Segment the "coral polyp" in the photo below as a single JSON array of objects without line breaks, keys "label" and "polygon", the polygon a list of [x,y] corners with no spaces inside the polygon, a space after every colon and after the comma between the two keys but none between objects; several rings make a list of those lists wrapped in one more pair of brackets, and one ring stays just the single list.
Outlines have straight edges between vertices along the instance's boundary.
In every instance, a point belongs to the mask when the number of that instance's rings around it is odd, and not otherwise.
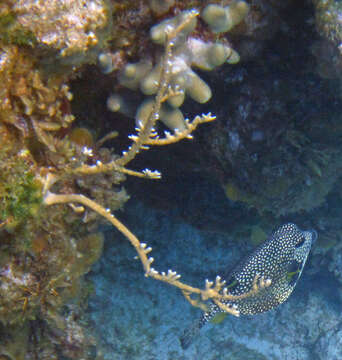
[{"label": "coral polyp", "polygon": [[241,22],[247,14],[249,6],[245,1],[233,1],[231,4],[225,7],[219,5],[213,4],[207,5],[203,11],[203,15],[202,16],[204,20],[210,27],[212,31],[218,33],[222,33],[226,32],[230,30]]}]

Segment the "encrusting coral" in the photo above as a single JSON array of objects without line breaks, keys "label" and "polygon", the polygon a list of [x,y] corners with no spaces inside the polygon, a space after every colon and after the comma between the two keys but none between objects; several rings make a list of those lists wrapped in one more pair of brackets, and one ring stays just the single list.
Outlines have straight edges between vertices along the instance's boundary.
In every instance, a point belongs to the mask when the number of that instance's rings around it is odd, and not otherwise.
[{"label": "encrusting coral", "polygon": [[0,16],[11,16],[15,21],[15,25],[23,31],[30,34],[37,46],[41,47],[50,53],[53,51],[58,53],[58,57],[63,58],[65,62],[75,63],[79,63],[80,59],[85,59],[92,53],[88,50],[96,46],[105,41],[107,35],[106,28],[110,19],[110,3],[104,0],[92,0],[90,1],[78,0],[72,2],[61,0],[55,0],[47,2],[28,0],[22,0],[14,1],[8,0],[8,6],[2,5]]},{"label": "encrusting coral", "polygon": [[[338,79],[341,84],[342,54],[342,27],[341,23],[342,7],[340,2],[335,0],[311,0],[315,8],[315,23],[317,30],[321,37],[319,40],[316,40],[312,47],[312,52],[316,58],[317,66],[317,71],[321,77],[328,79]],[[340,89],[338,93],[342,93]]]},{"label": "encrusting coral", "polygon": [[35,59],[31,57],[29,53],[21,49],[14,45],[7,45],[0,48],[0,55],[2,59],[0,73],[0,80],[3,85],[0,90],[0,120],[14,126],[21,131],[24,137],[28,137],[32,128],[40,141],[46,145],[52,151],[56,151],[53,138],[49,133],[68,127],[74,119],[66,104],[73,98],[63,78],[59,77],[52,77],[45,79],[42,73],[36,68]]},{"label": "encrusting coral", "polygon": [[[41,348],[41,354],[50,349],[53,353],[57,351],[55,344],[65,343],[62,352],[66,355],[72,350],[74,354],[71,358],[80,358],[92,344],[91,338],[84,336],[83,341],[75,347],[74,340],[69,345],[65,338],[69,330],[61,327],[61,321],[55,322],[63,308],[65,312],[72,302],[80,306],[88,291],[83,276],[102,253],[103,238],[101,233],[87,232],[95,223],[91,216],[83,217],[84,230],[78,231],[80,219],[62,210],[57,212],[52,208],[43,208],[42,184],[37,177],[38,164],[32,154],[20,140],[20,130],[9,130],[8,125],[0,124],[1,149],[0,158],[1,185],[0,190],[1,201],[0,210],[1,221],[0,228],[1,249],[0,258],[0,324],[12,328],[11,333],[19,332],[25,337],[34,336],[38,341],[26,343],[21,353],[11,351],[17,347],[11,347],[15,341],[0,325],[0,334],[2,341],[1,353],[13,359],[23,359],[29,351],[36,353],[34,347]],[[103,183],[93,187],[92,194],[96,199]],[[115,207],[115,193],[112,189],[111,206]],[[60,329],[52,334],[50,328]]]}]

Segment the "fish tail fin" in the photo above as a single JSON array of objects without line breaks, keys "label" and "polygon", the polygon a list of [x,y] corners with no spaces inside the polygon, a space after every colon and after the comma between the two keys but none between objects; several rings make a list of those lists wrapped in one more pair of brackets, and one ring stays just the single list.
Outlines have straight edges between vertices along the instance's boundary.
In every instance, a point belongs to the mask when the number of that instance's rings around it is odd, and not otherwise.
[{"label": "fish tail fin", "polygon": [[191,326],[184,330],[183,334],[179,337],[180,343],[183,350],[187,349],[191,344],[203,325],[202,321],[199,319],[191,324]]}]

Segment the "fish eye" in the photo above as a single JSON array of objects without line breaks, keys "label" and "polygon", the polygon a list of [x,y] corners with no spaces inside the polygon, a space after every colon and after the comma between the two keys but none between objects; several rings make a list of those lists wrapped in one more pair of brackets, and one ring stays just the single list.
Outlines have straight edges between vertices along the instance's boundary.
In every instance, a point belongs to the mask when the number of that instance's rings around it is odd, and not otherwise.
[{"label": "fish eye", "polygon": [[304,244],[305,240],[306,240],[304,236],[302,236],[300,240],[295,244],[295,247],[298,248],[300,247]]}]

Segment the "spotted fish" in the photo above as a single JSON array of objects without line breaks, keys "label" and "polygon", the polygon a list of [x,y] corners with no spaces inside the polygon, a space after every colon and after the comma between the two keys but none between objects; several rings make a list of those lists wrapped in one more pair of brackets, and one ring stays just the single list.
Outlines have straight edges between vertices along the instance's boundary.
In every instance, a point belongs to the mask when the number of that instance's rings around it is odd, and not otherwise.
[{"label": "spotted fish", "polygon": [[[226,281],[228,293],[232,295],[241,295],[249,292],[252,288],[254,279],[258,276],[262,278],[271,280],[271,285],[261,289],[255,294],[239,300],[229,301],[221,301],[226,305],[236,308],[239,314],[244,315],[252,315],[268,311],[276,307],[287,299],[293,291],[302,272],[311,248],[312,242],[316,240],[317,234],[315,230],[307,231],[302,231],[295,224],[289,223],[282,226],[277,230],[262,244],[258,247],[248,256],[236,266],[233,270],[223,277]],[[181,346],[185,349],[190,345],[195,335],[199,332],[200,328],[209,321],[215,322],[225,314],[217,305],[211,303],[208,309],[199,320],[186,330],[180,338]]]}]

